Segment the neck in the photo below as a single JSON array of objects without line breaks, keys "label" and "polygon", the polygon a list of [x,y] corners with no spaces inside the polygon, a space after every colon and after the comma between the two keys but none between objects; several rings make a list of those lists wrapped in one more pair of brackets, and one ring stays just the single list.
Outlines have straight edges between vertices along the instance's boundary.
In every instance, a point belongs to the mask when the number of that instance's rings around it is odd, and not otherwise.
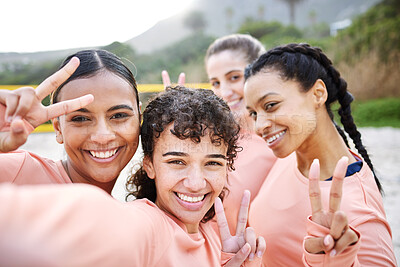
[{"label": "neck", "polygon": [[117,177],[111,181],[109,182],[103,183],[95,180],[89,177],[85,177],[75,170],[68,160],[64,160],[63,159],[62,164],[66,172],[73,183],[83,183],[93,185],[98,187],[110,194],[115,184]]},{"label": "neck", "polygon": [[308,177],[311,164],[314,159],[318,158],[320,162],[320,180],[324,180],[332,176],[337,163],[341,157],[346,156],[349,158],[349,164],[356,161],[343,140],[332,121],[329,118],[321,121],[325,121],[327,123],[318,123],[318,126],[314,133],[310,135],[309,139],[304,142],[298,150],[296,150],[298,170],[306,177]]}]

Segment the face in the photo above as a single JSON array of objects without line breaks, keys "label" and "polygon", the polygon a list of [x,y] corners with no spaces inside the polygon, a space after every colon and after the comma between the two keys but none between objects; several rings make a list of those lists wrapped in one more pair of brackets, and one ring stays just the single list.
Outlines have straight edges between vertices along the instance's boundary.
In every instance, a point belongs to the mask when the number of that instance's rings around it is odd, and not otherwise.
[{"label": "face", "polygon": [[214,93],[225,100],[236,115],[243,116],[247,115],[245,108],[243,88],[244,86],[244,70],[248,63],[243,55],[236,51],[231,50],[227,50],[210,56],[206,64],[206,70]]},{"label": "face", "polygon": [[256,131],[267,143],[277,157],[283,158],[295,151],[301,150],[310,145],[314,142],[313,137],[316,127],[317,120],[316,111],[316,103],[312,89],[307,92],[302,92],[298,83],[294,81],[286,81],[282,80],[277,72],[260,72],[246,80],[245,88],[245,96],[247,109],[251,116],[255,122]]},{"label": "face", "polygon": [[152,160],[145,157],[143,165],[149,177],[155,180],[157,194],[156,205],[161,209],[177,218],[185,224],[189,233],[196,233],[200,222],[208,211],[212,206],[216,197],[220,194],[225,184],[227,173],[227,163],[226,159],[227,147],[224,145],[217,146],[212,144],[208,135],[201,138],[201,142],[197,144],[189,139],[182,140],[178,138],[170,132],[172,126],[168,126],[156,140]]},{"label": "face", "polygon": [[94,101],[83,108],[53,120],[54,127],[58,136],[56,141],[63,143],[68,156],[66,169],[73,182],[104,183],[114,182],[119,174],[135,153],[138,145],[139,129],[139,113],[133,88],[123,79],[109,72],[103,72],[93,77],[74,80],[65,85],[61,90],[58,98],[59,102],[75,98],[87,94],[94,95]]}]

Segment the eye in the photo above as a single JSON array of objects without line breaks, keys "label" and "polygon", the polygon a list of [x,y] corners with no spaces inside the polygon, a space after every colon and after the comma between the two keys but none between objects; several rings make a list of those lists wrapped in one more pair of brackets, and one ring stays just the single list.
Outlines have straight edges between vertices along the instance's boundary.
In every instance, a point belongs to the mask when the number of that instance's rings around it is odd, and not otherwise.
[{"label": "eye", "polygon": [[270,111],[279,103],[274,102],[268,102],[270,103],[266,103],[264,106],[264,108],[266,111]]},{"label": "eye", "polygon": [[111,119],[116,119],[125,118],[129,116],[131,116],[126,113],[121,112],[119,113],[113,114],[111,117]]},{"label": "eye", "polygon": [[216,161],[210,161],[206,163],[206,166],[222,166],[224,165],[220,162]]},{"label": "eye", "polygon": [[220,84],[220,82],[218,81],[211,81],[211,86],[214,88],[218,88]]},{"label": "eye", "polygon": [[249,116],[254,120],[258,119],[257,118],[257,113],[254,111],[249,111]]},{"label": "eye", "polygon": [[185,164],[184,161],[176,159],[174,160],[167,161],[167,164],[180,165],[184,165]]},{"label": "eye", "polygon": [[76,116],[72,117],[71,121],[76,122],[82,122],[91,120],[87,117],[83,116],[79,115],[81,116]]},{"label": "eye", "polygon": [[235,81],[240,79],[242,77],[239,75],[232,75],[230,78],[231,81]]}]

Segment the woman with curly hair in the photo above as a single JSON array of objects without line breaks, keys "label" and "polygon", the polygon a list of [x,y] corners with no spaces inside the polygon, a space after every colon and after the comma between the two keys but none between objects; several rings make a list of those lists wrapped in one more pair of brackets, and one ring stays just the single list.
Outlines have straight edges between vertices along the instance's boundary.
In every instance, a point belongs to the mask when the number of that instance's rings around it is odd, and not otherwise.
[{"label": "woman with curly hair", "polygon": [[[387,221],[380,192],[382,188],[351,114],[350,104],[353,98],[347,89],[347,84],[325,54],[318,48],[303,44],[289,44],[274,48],[263,54],[246,69],[245,98],[248,112],[255,122],[257,134],[261,136],[279,159],[273,167],[252,204],[249,215],[249,223],[266,239],[267,249],[262,261],[267,266],[316,266],[395,266],[396,262],[393,250],[390,228]],[[339,114],[344,131],[334,122],[331,104],[339,102]],[[344,130],[352,140],[359,154],[350,149]]]},{"label": "woman with curly hair", "polygon": [[[142,167],[132,177],[128,184],[135,185],[132,194],[138,199],[125,203],[118,202],[95,187],[86,185],[40,186],[34,187],[9,185],[0,187],[1,214],[0,223],[0,265],[19,265],[108,266],[234,266],[254,264],[258,266],[265,249],[264,239],[256,236],[255,231],[246,225],[250,194],[245,192],[241,206],[236,236],[230,235],[221,201],[228,170],[233,169],[233,163],[238,150],[237,141],[240,128],[226,104],[210,90],[177,88],[165,90],[150,102],[143,113],[142,144],[144,155]],[[222,242],[208,222],[216,213]],[[247,257],[250,253],[257,254],[259,258],[253,261]]]}]

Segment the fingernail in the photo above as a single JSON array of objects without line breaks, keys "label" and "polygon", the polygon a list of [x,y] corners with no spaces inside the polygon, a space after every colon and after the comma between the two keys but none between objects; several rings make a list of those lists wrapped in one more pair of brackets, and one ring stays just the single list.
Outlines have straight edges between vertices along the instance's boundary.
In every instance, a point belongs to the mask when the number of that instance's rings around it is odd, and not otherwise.
[{"label": "fingernail", "polygon": [[248,246],[245,244],[242,249],[243,254],[244,253],[245,253],[249,252],[247,251],[250,250],[250,246]]},{"label": "fingernail", "polygon": [[330,256],[333,257],[337,254],[337,253],[335,249],[333,249],[332,251],[331,249]]},{"label": "fingernail", "polygon": [[257,252],[257,257],[260,258],[262,258],[262,252],[260,251]]},{"label": "fingernail", "polygon": [[324,245],[327,247],[330,245],[332,238],[330,235],[326,235],[328,236],[325,236],[324,241]]},{"label": "fingernail", "polygon": [[252,252],[249,256],[249,260],[252,261],[254,258],[255,254],[253,253]]},{"label": "fingernail", "polygon": [[8,116],[7,118],[7,122],[11,122],[12,120],[12,116]]}]

